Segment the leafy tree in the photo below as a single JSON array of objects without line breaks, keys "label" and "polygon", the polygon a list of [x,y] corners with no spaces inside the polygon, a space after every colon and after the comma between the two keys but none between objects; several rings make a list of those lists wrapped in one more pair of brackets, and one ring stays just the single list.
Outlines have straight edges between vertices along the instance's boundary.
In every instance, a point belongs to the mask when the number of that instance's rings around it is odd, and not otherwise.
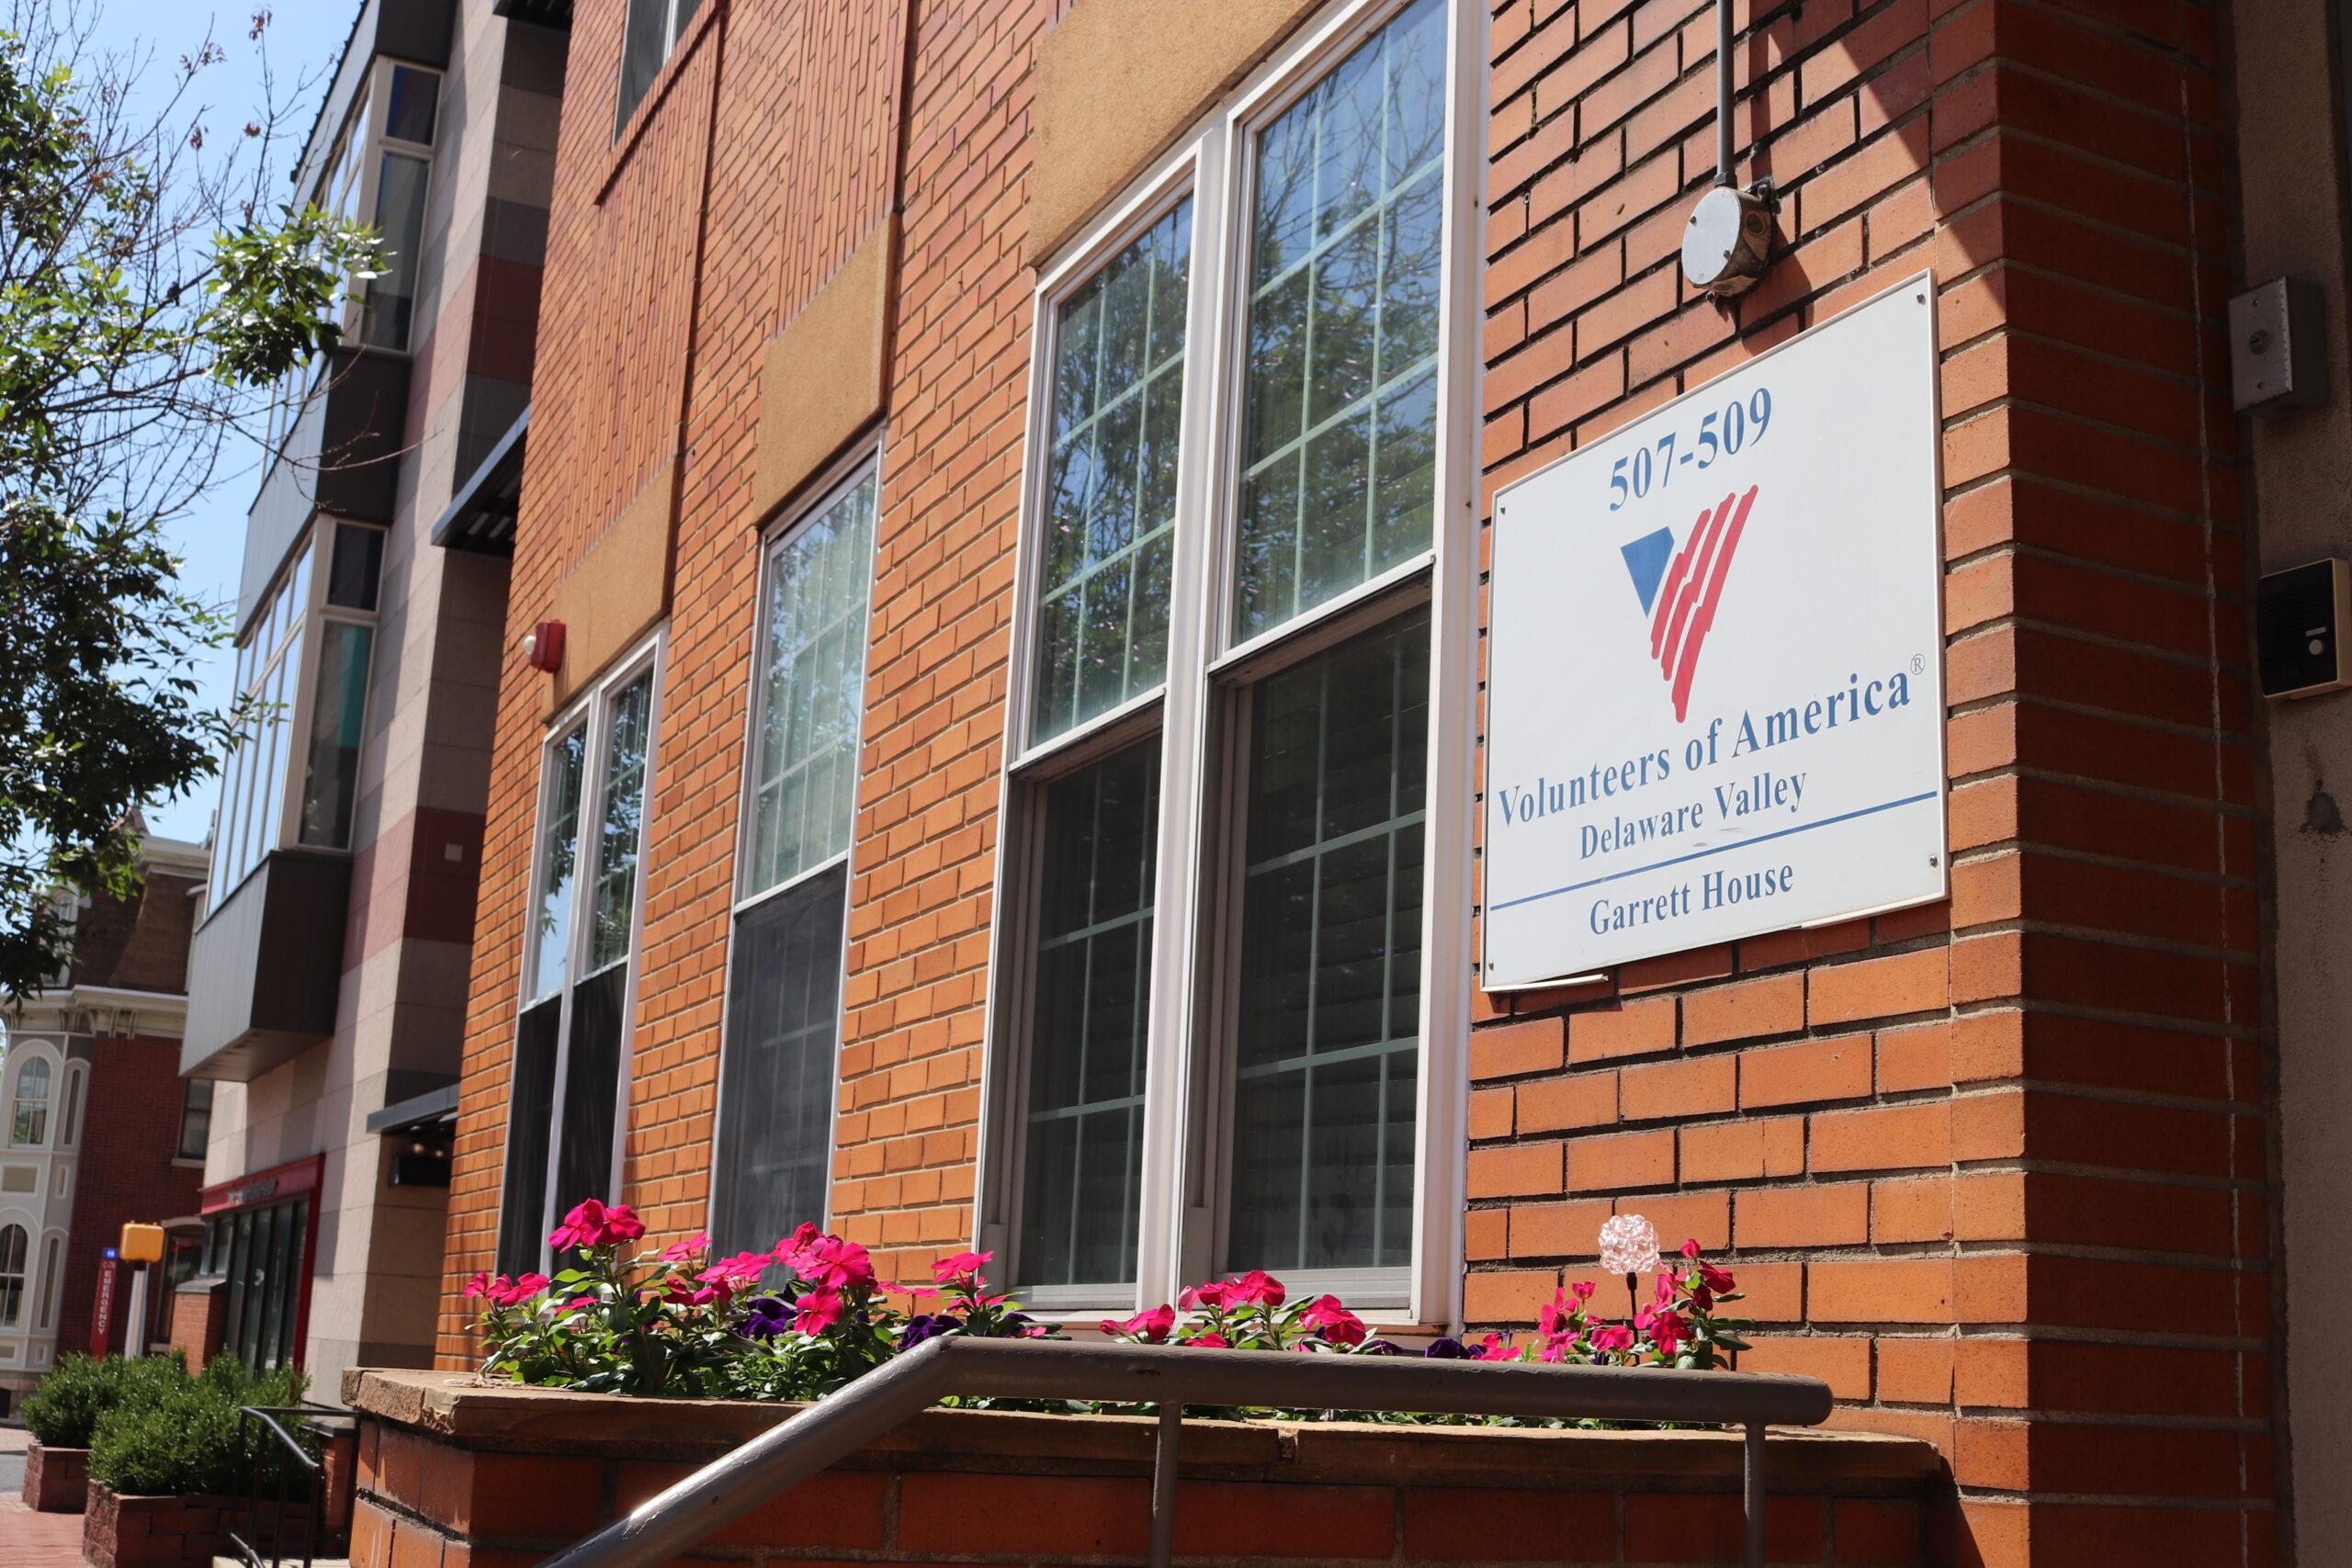
[{"label": "leafy tree", "polygon": [[[336,344],[344,284],[373,257],[368,231],[318,209],[266,200],[273,153],[289,139],[265,62],[262,107],[209,151],[195,84],[226,52],[210,40],[156,85],[153,57],[99,51],[96,13],[76,0],[0,0],[0,993],[21,998],[62,966],[70,935],[51,895],[59,886],[127,897],[136,890],[137,806],[186,792],[207,777],[247,714],[208,709],[191,672],[192,658],[232,631],[228,615],[184,592],[162,529],[220,477],[224,452],[265,412],[272,386]],[[257,47],[269,18],[256,12],[248,39]]]}]

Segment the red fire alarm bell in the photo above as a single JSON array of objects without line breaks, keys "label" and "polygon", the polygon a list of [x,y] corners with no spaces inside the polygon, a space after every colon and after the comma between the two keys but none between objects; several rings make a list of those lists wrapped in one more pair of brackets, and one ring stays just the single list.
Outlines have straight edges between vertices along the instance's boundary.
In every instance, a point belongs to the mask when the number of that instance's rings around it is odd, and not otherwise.
[{"label": "red fire alarm bell", "polygon": [[560,668],[564,646],[565,624],[558,619],[539,622],[524,640],[526,661],[531,668],[552,673]]}]

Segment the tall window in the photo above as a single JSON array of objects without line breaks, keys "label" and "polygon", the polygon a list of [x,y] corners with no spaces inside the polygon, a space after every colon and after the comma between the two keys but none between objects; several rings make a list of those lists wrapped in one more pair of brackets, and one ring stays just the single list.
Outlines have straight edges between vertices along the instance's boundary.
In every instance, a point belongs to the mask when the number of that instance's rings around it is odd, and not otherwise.
[{"label": "tall window", "polygon": [[868,465],[776,536],[767,551],[759,637],[742,876],[729,987],[712,1228],[719,1246],[730,1251],[764,1247],[802,1220],[821,1221],[826,1212],[835,1055],[839,1033],[848,853],[855,807],[877,479]]},{"label": "tall window", "polygon": [[349,847],[356,798],[385,531],[322,518],[246,627],[238,648],[237,689],[246,706],[244,721],[224,763],[221,803],[215,823],[211,907],[217,910],[272,851],[290,844],[338,850]]},{"label": "tall window", "polygon": [[627,126],[698,7],[699,0],[628,0],[614,136]]},{"label": "tall window", "polygon": [[0,1328],[16,1328],[22,1323],[28,1262],[29,1250],[28,1231],[22,1225],[12,1224],[0,1227]]},{"label": "tall window", "polygon": [[526,938],[525,1009],[517,1028],[499,1249],[499,1268],[513,1273],[539,1267],[554,1214],[586,1198],[615,1198],[628,1004],[639,907],[639,867],[654,721],[655,666],[650,653],[605,682],[560,721],[543,751],[539,836],[535,863],[534,919]]},{"label": "tall window", "polygon": [[77,1144],[81,1116],[83,1091],[87,1074],[84,1069],[69,1066],[64,1076],[62,1111],[59,1122],[57,1146],[62,1149],[70,1149]]},{"label": "tall window", "polygon": [[39,1309],[37,1327],[44,1331],[52,1325],[55,1302],[59,1288],[61,1238],[51,1235],[43,1245],[39,1286]]},{"label": "tall window", "polygon": [[254,1368],[276,1369],[298,1359],[306,1267],[310,1198],[307,1194],[285,1202],[215,1215],[207,1222],[202,1272],[226,1279],[227,1297],[221,1348]]},{"label": "tall window", "polygon": [[209,1079],[185,1079],[184,1100],[175,1156],[186,1160],[200,1160],[205,1157],[209,1135],[215,1086]]},{"label": "tall window", "polygon": [[18,1069],[14,1091],[10,1142],[20,1146],[40,1145],[47,1140],[52,1074],[51,1065],[41,1057],[30,1057]]},{"label": "tall window", "polygon": [[1051,410],[1029,481],[1028,563],[998,1035],[1005,1040],[985,1226],[1033,1301],[1072,1309],[1159,1300],[1204,1272],[1262,1268],[1379,1308],[1443,1313],[1450,1269],[1415,1270],[1426,1247],[1428,1142],[1451,1123],[1434,1103],[1426,1017],[1466,1014],[1467,931],[1457,903],[1431,911],[1424,879],[1431,822],[1467,824],[1467,752],[1439,751],[1441,676],[1468,691],[1470,467],[1461,355],[1468,311],[1451,249],[1476,236],[1448,79],[1455,33],[1477,20],[1444,0],[1353,0],[1313,24],[1042,282],[1036,391]]}]

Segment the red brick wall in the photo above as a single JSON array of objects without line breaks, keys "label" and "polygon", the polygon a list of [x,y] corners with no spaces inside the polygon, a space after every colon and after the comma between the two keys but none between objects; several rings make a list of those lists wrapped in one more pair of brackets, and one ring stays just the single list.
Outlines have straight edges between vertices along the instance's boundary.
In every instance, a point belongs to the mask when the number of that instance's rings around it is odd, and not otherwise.
[{"label": "red brick wall", "polygon": [[[85,1349],[101,1251],[119,1243],[122,1224],[153,1223],[197,1213],[202,1172],[198,1167],[175,1167],[184,1090],[178,1073],[179,1041],[160,1038],[100,1036],[95,1040],[85,1096],[66,1265],[56,1322],[61,1349]],[[125,1346],[133,1269],[124,1265],[117,1278],[114,1341],[117,1350]],[[157,1271],[150,1281],[148,1303],[153,1325],[168,1329],[169,1295]]]},{"label": "red brick wall", "polygon": [[[1736,10],[1743,178],[1770,174],[1784,195],[1773,271],[1733,310],[1690,297],[1673,260],[1689,199],[1713,176],[1713,9],[1702,0],[1508,0],[1493,12],[1485,450],[1491,490],[1905,275],[1934,269],[1943,332],[1953,896],[1946,905],[1628,965],[1600,986],[1482,1004],[1474,1037],[1466,1311],[1475,1326],[1524,1327],[1558,1282],[1589,1271],[1600,1218],[1631,1209],[1734,1255],[1769,1331],[1749,1364],[1818,1372],[1845,1401],[1839,1421],[1934,1438],[1964,1494],[1967,1550],[1987,1562],[2267,1562],[2271,1529],[2260,1021],[2234,426],[2218,389],[2228,241],[2219,0],[1822,0]],[[837,1215],[899,1274],[968,1235],[1032,275],[1021,265],[1029,58],[1051,6],[970,0],[846,14],[710,4],[617,151],[608,138],[621,0],[583,0],[578,10],[538,345],[539,389],[514,583],[518,625],[671,451],[682,450],[665,708],[656,743],[626,1191],[663,1234],[703,1222],[757,561],[751,497],[761,345],[896,201],[902,224],[846,999]],[[453,1282],[489,1259],[545,689],[510,649],[504,673],[451,1231]],[[465,1360],[465,1310],[452,1291],[442,1349]]]},{"label": "red brick wall", "polygon": [[1600,1220],[1630,1211],[1734,1256],[1769,1334],[1745,1364],[1823,1376],[1844,1400],[1839,1423],[1930,1437],[1950,1455],[1973,1551],[1988,1562],[2269,1562],[2273,1545],[2263,1100],[2238,476],[2219,327],[2227,289],[2221,8],[2180,0],[1817,0],[1779,8],[1740,46],[1742,175],[1770,175],[1783,192],[1781,260],[1735,310],[1690,298],[1673,258],[1689,198],[1712,176],[1712,8],[1692,0],[1512,0],[1495,13],[1485,453],[1498,485],[1914,270],[1935,270],[1943,338],[1952,895],[1949,904],[1627,965],[1605,984],[1491,1003],[1474,1038],[1467,1314],[1476,1325],[1522,1325],[1562,1280],[1591,1277]]}]

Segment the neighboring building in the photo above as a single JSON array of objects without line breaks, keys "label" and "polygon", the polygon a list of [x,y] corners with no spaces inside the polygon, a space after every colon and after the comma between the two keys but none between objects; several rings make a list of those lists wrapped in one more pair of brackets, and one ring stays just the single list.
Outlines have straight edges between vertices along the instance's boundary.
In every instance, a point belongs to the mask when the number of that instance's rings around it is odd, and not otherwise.
[{"label": "neighboring building", "polygon": [[118,1353],[167,1337],[174,1280],[191,1271],[210,1088],[178,1077],[191,928],[208,860],[205,846],[148,836],[139,852],[143,881],[133,899],[81,898],[73,911],[73,959],[58,984],[10,1010],[0,1065],[0,1406],[23,1396],[61,1352],[91,1351],[101,1276],[126,1222],[166,1225],[167,1258],[151,1272],[144,1325],[130,1321],[131,1267],[116,1270],[104,1344]]},{"label": "neighboring building", "polygon": [[521,457],[565,36],[482,0],[367,0],[296,175],[300,195],[379,228],[386,263],[345,315],[345,346],[288,388],[277,449],[248,522],[238,636],[240,686],[275,707],[228,759],[181,1071],[217,1085],[202,1198],[207,1242],[177,1337],[199,1352],[222,1344],[258,1362],[302,1361],[329,1398],[346,1365],[424,1365],[431,1354],[447,1167],[488,773],[494,654],[502,635],[507,570],[499,512]]},{"label": "neighboring building", "polygon": [[[2256,571],[2352,553],[2344,18],[2321,0],[1831,0],[1736,9],[1736,177],[1772,182],[1770,270],[1730,304],[1695,292],[1678,255],[1693,204],[1716,178],[1715,9],[1705,2],[901,0],[865,7],[582,0],[575,25],[496,722],[442,1294],[441,1364],[475,1363],[468,1274],[539,1266],[550,1218],[592,1194],[639,1204],[659,1238],[707,1228],[729,1250],[817,1218],[880,1250],[890,1278],[977,1243],[1028,1301],[1081,1324],[1251,1266],[1374,1310],[1392,1331],[1527,1329],[1562,1283],[1593,1277],[1600,1221],[1635,1211],[1728,1257],[1762,1325],[1744,1365],[1823,1376],[1847,1426],[1928,1437],[1949,1456],[1959,1562],[2324,1562],[2352,1533],[2350,1366],[2330,1312],[2352,1281],[2352,1089],[2343,996],[2346,695],[2264,703],[2251,638]],[[1932,273],[1943,507],[1944,621],[1917,630],[1945,668],[1948,897],[1645,957],[1517,992],[1477,987],[1487,533],[1494,491],[1920,272]],[[2303,410],[2232,410],[2233,296],[2287,271],[2318,288],[2332,395]],[[1836,558],[1781,615],[1843,615]],[[1559,669],[1560,723],[1577,723],[1579,670]]]}]

